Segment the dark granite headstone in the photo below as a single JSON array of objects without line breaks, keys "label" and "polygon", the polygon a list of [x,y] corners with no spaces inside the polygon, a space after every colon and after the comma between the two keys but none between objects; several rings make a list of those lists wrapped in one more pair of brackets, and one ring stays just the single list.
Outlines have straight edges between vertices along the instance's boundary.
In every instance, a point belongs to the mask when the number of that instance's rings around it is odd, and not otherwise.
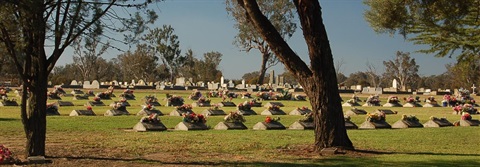
[{"label": "dark granite headstone", "polygon": [[72,102],[68,101],[57,101],[57,104],[60,106],[74,106],[74,104]]},{"label": "dark granite headstone", "polygon": [[133,130],[137,132],[154,131],[163,131],[167,130],[166,126],[161,122],[154,123],[146,122],[138,122],[133,128]]},{"label": "dark granite headstone", "polygon": [[260,102],[254,102],[256,103],[252,103],[251,106],[254,107],[261,107],[262,105],[262,103]]},{"label": "dark granite headstone", "polygon": [[264,110],[261,114],[262,115],[286,115],[286,113],[282,110],[269,110],[268,109]]},{"label": "dark granite headstone", "polygon": [[398,103],[387,103],[382,106],[384,107],[402,107],[402,105]]},{"label": "dark granite headstone", "polygon": [[177,103],[167,102],[167,104],[165,105],[170,106],[181,106],[185,103],[181,102],[183,103]]},{"label": "dark granite headstone", "polygon": [[104,115],[105,116],[116,116],[125,115],[129,115],[130,113],[126,110],[120,110],[114,109],[110,109],[109,111],[108,109]]},{"label": "dark granite headstone", "polygon": [[471,119],[473,120],[460,120],[459,123],[460,126],[479,126],[480,122],[479,120],[475,120]]},{"label": "dark granite headstone", "polygon": [[398,121],[393,124],[392,123],[392,128],[422,128],[423,126],[420,122],[416,121],[404,120],[400,120]]},{"label": "dark granite headstone", "polygon": [[74,90],[73,91],[72,89],[71,94],[75,95],[86,94],[82,91],[77,89]]},{"label": "dark granite headstone", "polygon": [[366,115],[367,113],[366,111],[362,109],[353,108],[349,110],[344,114],[348,116],[359,115]]},{"label": "dark granite headstone", "polygon": [[430,120],[423,124],[424,127],[440,127],[453,126],[453,124],[446,119],[437,118],[437,119]]},{"label": "dark granite headstone", "polygon": [[349,120],[345,120],[345,128],[348,129],[358,129],[358,126],[354,123]]},{"label": "dark granite headstone", "polygon": [[[123,106],[131,106],[128,101],[124,101],[126,102],[121,102]],[[108,106],[113,107],[120,101],[115,101],[111,103],[110,104],[110,105]]]},{"label": "dark granite headstone", "polygon": [[58,109],[48,108],[46,110],[46,114],[47,116],[51,116],[60,115],[60,112],[59,114]]},{"label": "dark granite headstone", "polygon": [[185,114],[190,113],[195,113],[191,110],[174,110],[168,115],[173,116],[182,116],[185,112]]},{"label": "dark granite headstone", "polygon": [[145,102],[146,105],[150,105],[149,104],[153,106],[160,106],[162,105],[158,102],[156,101],[154,102]]},{"label": "dark granite headstone", "polygon": [[158,116],[162,116],[163,114],[160,110],[154,109],[150,110],[144,109],[140,110],[136,115],[139,116],[147,116],[153,114],[157,114]]},{"label": "dark granite headstone", "polygon": [[384,113],[387,115],[390,114],[396,114],[398,113],[388,109],[377,109],[376,112],[377,113],[383,112]]},{"label": "dark granite headstone", "polygon": [[282,130],[286,129],[284,125],[279,122],[272,122],[268,123],[264,122],[259,122],[253,126],[253,130]]},{"label": "dark granite headstone", "polygon": [[206,103],[205,101],[205,103],[195,102],[193,104],[192,102],[192,107],[210,107],[211,106],[210,102]]},{"label": "dark granite headstone", "polygon": [[221,102],[217,104],[219,107],[236,107],[235,103],[231,102]]},{"label": "dark granite headstone", "polygon": [[312,111],[309,109],[304,109],[306,110],[298,109],[298,108],[294,110],[289,113],[289,115],[304,115],[309,113]]},{"label": "dark granite headstone", "polygon": [[251,110],[237,110],[238,112],[245,116],[252,115],[257,115],[257,114],[254,110],[250,109]]},{"label": "dark granite headstone", "polygon": [[92,111],[94,110],[72,110],[72,112],[68,115],[71,116],[93,116],[97,115]]},{"label": "dark granite headstone", "polygon": [[242,130],[249,129],[241,122],[219,122],[214,128],[214,129],[219,130]]},{"label": "dark granite headstone", "polygon": [[76,100],[88,100],[89,98],[88,97],[90,96],[86,95],[76,95],[71,99]]},{"label": "dark granite headstone", "polygon": [[15,101],[10,100],[8,101],[0,101],[0,106],[18,106],[18,103]]},{"label": "dark granite headstone", "polygon": [[295,121],[297,122],[295,122],[289,126],[289,129],[300,130],[313,130],[315,127],[313,122]]},{"label": "dark granite headstone", "polygon": [[221,109],[215,110],[211,109],[207,109],[203,111],[202,114],[208,116],[213,116],[222,115],[226,115],[226,113],[222,110]]},{"label": "dark granite headstone", "polygon": [[379,121],[375,122],[366,121],[360,125],[359,129],[386,129],[391,128],[391,124],[390,126],[387,122],[383,121]]},{"label": "dark granite headstone", "polygon": [[406,103],[402,106],[405,107],[422,107],[422,105],[418,103],[412,103],[408,102],[410,103]]},{"label": "dark granite headstone", "polygon": [[87,104],[87,106],[105,106],[105,104],[101,101],[89,101]]},{"label": "dark granite headstone", "polygon": [[193,123],[185,122],[181,122],[175,126],[175,130],[186,130],[184,131],[193,130],[206,130],[210,129],[206,125],[205,123]]},{"label": "dark granite headstone", "polygon": [[275,105],[275,106],[284,107],[284,104],[280,102],[268,102],[263,106],[267,108],[270,107],[271,107]]}]

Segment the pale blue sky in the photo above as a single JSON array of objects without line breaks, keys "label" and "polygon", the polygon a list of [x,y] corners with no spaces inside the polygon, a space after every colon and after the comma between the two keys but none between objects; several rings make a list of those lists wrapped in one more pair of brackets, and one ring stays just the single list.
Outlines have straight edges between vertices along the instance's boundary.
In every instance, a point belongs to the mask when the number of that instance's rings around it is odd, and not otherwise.
[{"label": "pale blue sky", "polygon": [[[436,58],[431,55],[413,53],[422,46],[415,46],[410,42],[406,41],[400,36],[391,37],[387,34],[376,34],[363,18],[363,13],[366,8],[360,0],[321,0],[324,23],[326,27],[335,61],[343,59],[344,63],[341,70],[345,75],[359,71],[366,71],[366,64],[368,60],[383,72],[383,61],[390,60],[395,56],[396,51],[411,52],[411,56],[416,59],[417,63],[420,67],[419,75],[436,75],[445,72],[445,64],[456,61],[455,59],[443,58]],[[220,67],[226,79],[239,79],[246,73],[260,70],[260,54],[255,51],[248,53],[242,52],[232,43],[237,32],[233,27],[234,22],[225,10],[224,0],[168,0],[151,7],[158,12],[159,18],[156,23],[159,27],[165,24],[172,26],[178,36],[182,50],[182,55],[188,49],[192,49],[198,58],[203,57],[203,53],[211,51],[217,51],[223,54],[222,61]],[[298,29],[288,42],[293,49],[301,56],[304,61],[308,61],[307,50],[299,24]],[[72,57],[65,55],[58,61],[59,66],[72,62]],[[116,57],[118,52],[112,50],[102,57],[109,59]],[[277,74],[283,72],[283,63],[273,68]]]}]

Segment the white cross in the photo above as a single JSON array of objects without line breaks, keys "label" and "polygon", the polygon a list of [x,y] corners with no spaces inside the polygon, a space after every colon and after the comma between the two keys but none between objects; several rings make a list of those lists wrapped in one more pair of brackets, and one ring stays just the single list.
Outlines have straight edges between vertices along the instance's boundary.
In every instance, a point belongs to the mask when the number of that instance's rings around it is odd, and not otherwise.
[{"label": "white cross", "polygon": [[472,93],[475,93],[475,90],[476,88],[474,84],[473,85],[471,88],[472,88]]}]

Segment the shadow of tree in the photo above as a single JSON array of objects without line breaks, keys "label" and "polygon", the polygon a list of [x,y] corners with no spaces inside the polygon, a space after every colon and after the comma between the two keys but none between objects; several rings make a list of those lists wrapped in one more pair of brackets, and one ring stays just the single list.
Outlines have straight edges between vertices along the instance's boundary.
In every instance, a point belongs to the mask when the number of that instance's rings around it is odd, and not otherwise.
[{"label": "shadow of tree", "polygon": [[13,118],[0,118],[0,121],[17,121],[21,119]]}]

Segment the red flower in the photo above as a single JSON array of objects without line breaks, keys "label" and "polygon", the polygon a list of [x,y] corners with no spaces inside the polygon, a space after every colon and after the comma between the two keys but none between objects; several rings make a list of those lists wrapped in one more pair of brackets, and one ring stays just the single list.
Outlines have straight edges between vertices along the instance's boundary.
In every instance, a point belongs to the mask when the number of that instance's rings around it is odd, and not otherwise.
[{"label": "red flower", "polygon": [[92,107],[91,106],[87,106],[87,110],[92,110]]},{"label": "red flower", "polygon": [[270,123],[272,121],[271,117],[267,116],[265,120],[266,123]]}]

